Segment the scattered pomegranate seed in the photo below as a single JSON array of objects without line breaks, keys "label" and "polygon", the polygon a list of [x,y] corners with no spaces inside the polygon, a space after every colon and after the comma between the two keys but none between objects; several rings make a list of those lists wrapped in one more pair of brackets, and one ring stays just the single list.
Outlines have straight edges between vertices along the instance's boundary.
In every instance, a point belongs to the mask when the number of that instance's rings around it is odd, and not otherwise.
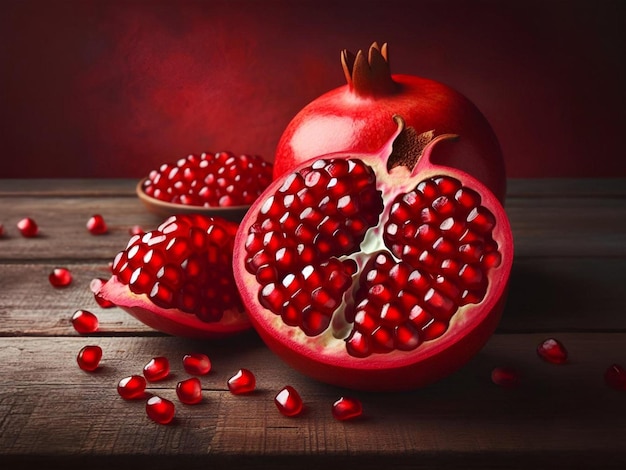
[{"label": "scattered pomegranate seed", "polygon": [[362,406],[361,401],[357,399],[352,397],[342,397],[332,405],[332,414],[334,418],[340,421],[344,421],[353,419],[358,417],[362,415]]},{"label": "scattered pomegranate seed", "polygon": [[255,390],[256,382],[254,374],[250,371],[246,369],[240,369],[237,373],[228,380],[227,384],[229,389],[231,393],[236,395],[245,394],[249,393]]},{"label": "scattered pomegranate seed", "polygon": [[193,377],[188,379],[178,382],[176,389],[177,396],[182,403],[190,405],[199,404],[202,400],[202,390],[201,381],[197,377]]},{"label": "scattered pomegranate seed", "polygon": [[140,399],[145,397],[146,381],[144,377],[139,375],[131,375],[131,376],[121,379],[118,384],[117,389],[118,393],[123,399],[127,400],[131,400]]},{"label": "scattered pomegranate seed", "polygon": [[170,369],[169,360],[165,357],[153,357],[143,368],[143,372],[146,379],[151,382],[158,381],[163,379],[169,375]]},{"label": "scattered pomegranate seed", "polygon": [[276,395],[274,401],[281,414],[288,417],[293,417],[299,415],[303,409],[303,402],[297,391],[291,386],[286,386]]},{"label": "scattered pomegranate seed", "polygon": [[183,365],[186,372],[192,375],[205,375],[209,373],[211,369],[211,362],[208,356],[204,354],[200,353],[192,353],[184,355],[183,360]]},{"label": "scattered pomegranate seed", "polygon": [[4,234],[4,227],[2,223],[0,223],[0,236],[1,238]]},{"label": "scattered pomegranate seed", "polygon": [[74,328],[78,333],[82,334],[86,334],[93,333],[97,331],[99,326],[99,321],[97,316],[91,312],[84,310],[76,310],[71,318],[71,322]]},{"label": "scattered pomegranate seed", "polygon": [[611,387],[617,390],[626,391],[626,370],[621,366],[617,364],[613,364],[605,371],[604,378],[606,383]]},{"label": "scattered pomegranate seed", "polygon": [[52,286],[57,287],[65,287],[69,285],[72,281],[72,275],[70,271],[66,268],[61,267],[59,268],[55,268],[50,272],[49,277],[49,281]]},{"label": "scattered pomegranate seed", "polygon": [[89,232],[94,235],[101,235],[107,233],[108,229],[104,218],[99,214],[94,215],[87,221],[86,226]]},{"label": "scattered pomegranate seed", "polygon": [[145,231],[142,227],[138,225],[135,225],[129,228],[129,234],[132,235],[142,235],[146,232]]},{"label": "scattered pomegranate seed", "polygon": [[23,237],[28,237],[28,238],[37,236],[39,229],[37,223],[31,218],[27,217],[22,219],[17,223],[17,227]]},{"label": "scattered pomegranate seed", "polygon": [[102,350],[99,346],[95,345],[89,345],[82,348],[79,352],[77,356],[77,361],[78,365],[82,370],[91,372],[97,369],[99,365],[100,361],[102,357]]},{"label": "scattered pomegranate seed", "polygon": [[173,420],[175,413],[175,408],[174,403],[164,398],[154,396],[149,398],[146,404],[146,412],[149,418],[159,424],[168,424]]},{"label": "scattered pomegranate seed", "polygon": [[515,369],[508,367],[495,367],[492,371],[491,375],[491,379],[494,384],[504,387],[508,388],[517,387],[520,383],[520,377],[519,372]]},{"label": "scattered pomegranate seed", "polygon": [[563,344],[559,341],[553,338],[549,338],[544,341],[538,345],[537,350],[537,354],[544,360],[551,363],[556,364],[563,364],[567,361],[568,353]]}]

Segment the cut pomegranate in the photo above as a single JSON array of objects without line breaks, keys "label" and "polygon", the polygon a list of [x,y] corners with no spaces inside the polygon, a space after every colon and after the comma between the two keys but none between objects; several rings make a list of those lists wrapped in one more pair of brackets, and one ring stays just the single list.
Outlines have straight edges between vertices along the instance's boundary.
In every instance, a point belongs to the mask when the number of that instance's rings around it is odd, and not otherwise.
[{"label": "cut pomegranate", "polygon": [[353,397],[340,397],[332,406],[332,414],[334,418],[340,421],[352,420],[362,415],[363,411],[361,401]]},{"label": "cut pomegranate", "polygon": [[146,395],[146,380],[143,376],[137,375],[134,375],[127,377],[120,380],[117,387],[118,394],[125,400],[132,400],[143,399]]},{"label": "cut pomegranate", "polygon": [[102,358],[102,350],[100,346],[94,345],[89,345],[82,348],[79,352],[77,356],[77,362],[79,367],[83,370],[91,372],[96,370],[99,366],[100,362]]},{"label": "cut pomegranate", "polygon": [[555,364],[563,364],[567,362],[568,356],[568,352],[562,343],[556,339],[550,337],[538,345],[537,351],[538,356],[547,362]]},{"label": "cut pomegranate", "polygon": [[191,353],[184,355],[183,360],[182,360],[184,368],[186,372],[192,375],[205,375],[209,373],[211,369],[211,362],[208,356],[204,354],[200,353]]},{"label": "cut pomegranate", "polygon": [[94,298],[96,302],[100,307],[105,308],[111,308],[116,307],[114,303],[104,298],[99,292],[106,282],[106,280],[99,278],[94,278],[90,283],[90,291],[94,294]]},{"label": "cut pomegranate", "polygon": [[242,304],[232,273],[232,255],[234,238],[238,225],[222,219],[194,214],[171,216],[155,230],[131,237],[126,249],[118,253],[112,267],[113,277],[98,291],[98,295],[122,308],[150,327],[171,335],[201,338],[233,335],[251,327]]},{"label": "cut pomegranate", "polygon": [[299,415],[303,410],[303,402],[298,392],[291,386],[285,386],[275,397],[274,402],[281,414],[288,417],[293,417]]},{"label": "cut pomegranate", "polygon": [[72,316],[71,321],[74,328],[78,333],[83,334],[88,334],[93,333],[97,331],[99,327],[99,321],[97,316],[91,312],[86,310],[76,310]]},{"label": "cut pomegranate", "polygon": [[604,377],[606,384],[615,389],[622,391],[626,391],[626,371],[621,365],[617,364],[612,364],[605,372]]},{"label": "cut pomegranate", "polygon": [[165,378],[169,375],[170,371],[170,366],[169,361],[166,357],[160,356],[152,358],[144,367],[143,372],[144,376],[148,381],[153,382],[161,380]]},{"label": "cut pomegranate", "polygon": [[511,388],[519,386],[520,382],[520,376],[519,372],[515,369],[508,367],[497,367],[492,370],[491,377],[492,382],[497,385],[507,388]]},{"label": "cut pomegranate", "polygon": [[254,391],[256,386],[256,380],[254,374],[250,371],[246,369],[240,369],[235,375],[230,378],[227,382],[228,387],[231,393],[237,395],[246,394],[250,393]]},{"label": "cut pomegranate", "polygon": [[49,281],[51,285],[58,288],[62,287],[66,287],[71,284],[73,278],[71,272],[66,268],[61,267],[59,268],[55,268],[50,272],[49,277]]},{"label": "cut pomegranate", "polygon": [[426,143],[411,129],[405,129],[402,119],[397,116],[398,129],[378,154],[350,153],[329,155],[305,163],[273,183],[247,213],[238,231],[234,259],[234,275],[251,320],[267,345],[296,369],[319,380],[354,389],[408,389],[428,384],[457,370],[482,348],[495,329],[504,307],[513,255],[513,241],[508,218],[497,198],[476,179],[458,170],[434,165],[430,159],[433,149],[451,136],[440,136]]},{"label": "cut pomegranate", "polygon": [[27,217],[22,219],[17,223],[17,227],[20,232],[22,236],[29,238],[37,236],[39,232],[39,228],[36,222],[31,218]]},{"label": "cut pomegranate", "polygon": [[150,419],[159,424],[165,425],[171,423],[175,415],[175,404],[169,400],[157,396],[153,396],[147,400],[146,407],[146,413]]},{"label": "cut pomegranate", "polygon": [[108,229],[105,221],[102,215],[96,214],[89,218],[86,224],[87,229],[91,234],[96,235],[101,235],[107,233]]},{"label": "cut pomegranate", "polygon": [[179,399],[182,403],[190,405],[199,404],[202,400],[202,390],[201,381],[197,377],[193,377],[179,382],[176,387],[176,392]]}]

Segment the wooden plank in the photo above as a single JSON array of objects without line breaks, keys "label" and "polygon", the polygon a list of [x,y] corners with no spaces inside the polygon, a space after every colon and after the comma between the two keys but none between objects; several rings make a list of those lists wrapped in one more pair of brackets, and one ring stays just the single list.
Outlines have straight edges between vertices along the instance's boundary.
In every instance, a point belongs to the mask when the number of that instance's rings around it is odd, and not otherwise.
[{"label": "wooden plank", "polygon": [[[402,393],[371,393],[349,392],[362,400],[365,412],[360,421],[341,423],[331,419],[330,404],[348,391],[316,382],[293,372],[264,347],[254,335],[212,343],[169,338],[0,338],[0,360],[3,365],[4,386],[0,390],[0,448],[3,460],[46,456],[52,462],[71,463],[74,456],[91,456],[94,462],[115,452],[118,457],[140,455],[147,466],[168,455],[198,463],[201,456],[225,466],[227,461],[239,468],[248,468],[253,463],[267,469],[281,456],[299,455],[313,465],[350,457],[359,468],[371,468],[385,460],[411,468],[429,468],[440,456],[450,464],[451,457],[467,457],[463,468],[524,468],[510,460],[512,454],[530,469],[562,463],[566,455],[577,457],[570,462],[576,468],[617,468],[626,462],[623,438],[626,432],[626,410],[621,393],[607,387],[601,378],[606,366],[626,356],[626,334],[559,334],[570,351],[570,364],[559,366],[543,363],[533,351],[544,335],[496,335],[473,361],[452,377],[425,389]],[[150,391],[177,402],[174,390],[176,382],[186,377],[179,359],[190,350],[207,352],[213,360],[214,370],[203,379],[204,402],[196,406],[177,406],[177,419],[171,426],[159,426],[146,419],[142,402],[125,402],[118,397],[115,389],[118,379],[136,372],[154,355],[165,355],[171,359],[172,376],[150,386]],[[286,383],[297,388],[305,401],[306,411],[301,417],[288,419],[279,414],[272,403],[274,394]],[[258,391],[249,396],[232,396],[225,388],[226,379],[240,367],[250,367],[257,375]],[[101,369],[95,373],[80,372],[73,360],[79,348],[88,343],[98,344],[105,350]],[[515,366],[522,372],[522,385],[516,389],[502,389],[489,382],[490,369],[499,365]],[[127,469],[125,458],[115,461]]]}]

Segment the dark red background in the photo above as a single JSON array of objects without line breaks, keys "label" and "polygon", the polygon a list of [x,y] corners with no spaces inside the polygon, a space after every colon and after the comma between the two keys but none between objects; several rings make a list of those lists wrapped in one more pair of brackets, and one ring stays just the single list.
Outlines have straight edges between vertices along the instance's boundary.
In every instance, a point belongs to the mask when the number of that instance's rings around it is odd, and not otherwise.
[{"label": "dark red background", "polygon": [[425,76],[449,84],[471,98],[490,120],[502,144],[510,177],[626,176],[624,137],[626,129],[626,15],[623,0],[558,1],[554,0],[495,1],[426,0],[334,1],[276,0],[272,1],[6,0],[0,2],[0,46],[2,102],[0,106],[1,177],[141,177],[160,163],[193,153],[229,149],[239,153],[258,153],[271,160],[278,138],[292,116],[315,96],[345,83],[339,61],[340,49],[366,49],[374,41],[389,42],[392,71]]}]

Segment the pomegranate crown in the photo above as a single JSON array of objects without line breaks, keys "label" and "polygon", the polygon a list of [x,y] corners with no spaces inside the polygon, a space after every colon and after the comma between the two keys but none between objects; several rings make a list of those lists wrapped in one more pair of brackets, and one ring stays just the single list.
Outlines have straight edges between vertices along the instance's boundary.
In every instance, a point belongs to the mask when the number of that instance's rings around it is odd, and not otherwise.
[{"label": "pomegranate crown", "polygon": [[341,55],[342,67],[348,84],[351,91],[358,96],[365,97],[372,97],[393,94],[398,90],[398,84],[392,79],[388,58],[388,47],[386,42],[380,47],[375,41],[369,48],[368,56],[360,49],[356,55],[346,49],[342,50]]}]

